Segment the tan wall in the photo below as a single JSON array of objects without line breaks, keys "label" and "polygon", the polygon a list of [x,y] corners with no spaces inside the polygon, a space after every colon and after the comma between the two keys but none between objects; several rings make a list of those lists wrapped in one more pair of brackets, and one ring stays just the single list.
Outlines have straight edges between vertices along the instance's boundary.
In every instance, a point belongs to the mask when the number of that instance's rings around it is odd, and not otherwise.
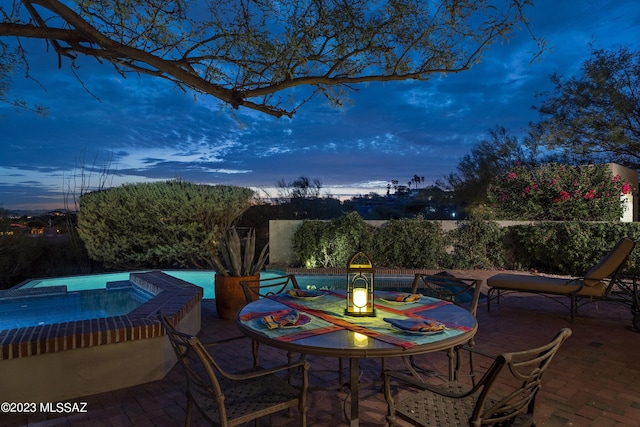
[{"label": "tan wall", "polygon": [[629,208],[624,213],[620,221],[629,222],[638,221],[639,213],[639,207],[638,198],[639,194],[638,189],[638,171],[624,167],[618,164],[610,163],[608,165],[613,175],[620,175],[622,181],[627,181],[631,183],[633,189],[631,194],[625,197],[625,202]]}]

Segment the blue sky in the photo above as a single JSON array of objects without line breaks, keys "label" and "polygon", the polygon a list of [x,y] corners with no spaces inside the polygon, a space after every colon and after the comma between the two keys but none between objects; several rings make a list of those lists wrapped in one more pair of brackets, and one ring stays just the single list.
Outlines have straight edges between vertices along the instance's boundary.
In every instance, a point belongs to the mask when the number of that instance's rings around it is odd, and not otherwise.
[{"label": "blue sky", "polygon": [[[553,71],[567,77],[575,75],[593,47],[608,49],[624,46],[640,49],[640,8],[633,0],[537,0],[530,13],[533,32],[547,40],[549,49],[539,61],[531,63],[532,41],[523,33],[517,33],[506,43],[494,45],[481,61],[468,72],[435,77],[428,82],[400,82],[363,85],[351,97],[352,103],[341,109],[330,108],[320,97],[302,107],[293,119],[277,119],[244,109],[231,113],[215,99],[182,92],[166,82],[146,76],[123,79],[107,64],[98,64],[94,59],[82,59],[78,72],[89,92],[83,89],[66,66],[58,70],[56,56],[45,49],[44,42],[28,42],[31,73],[41,84],[14,76],[11,95],[42,104],[50,109],[47,119],[0,104],[0,206],[9,209],[62,209],[64,187],[80,188],[80,180],[76,176],[81,165],[102,167],[111,158],[111,171],[106,185],[178,178],[200,183],[240,185],[255,188],[263,195],[277,196],[274,185],[279,180],[291,181],[302,175],[321,180],[324,192],[332,195],[385,193],[387,184],[394,178],[405,184],[415,174],[425,177],[427,185],[455,170],[459,160],[492,128],[503,125],[513,136],[525,133],[529,122],[538,120],[531,107],[540,103],[535,94],[552,88],[548,77]],[[96,172],[88,180],[90,187],[101,182]]]}]

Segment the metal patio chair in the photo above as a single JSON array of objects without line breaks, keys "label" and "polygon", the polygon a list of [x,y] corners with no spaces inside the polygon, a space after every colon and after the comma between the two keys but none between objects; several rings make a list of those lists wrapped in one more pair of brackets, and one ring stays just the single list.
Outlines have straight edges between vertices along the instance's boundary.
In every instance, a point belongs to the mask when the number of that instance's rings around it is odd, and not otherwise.
[{"label": "metal patio chair", "polygon": [[[246,302],[249,303],[258,299],[282,293],[289,289],[299,289],[298,282],[293,274],[264,278],[256,280],[244,280],[240,282],[245,296]],[[256,340],[252,340],[252,347],[254,367],[259,366],[259,344]],[[292,354],[288,354],[289,360],[292,361]]]},{"label": "metal patio chair", "polygon": [[[290,289],[300,289],[298,282],[294,274],[289,274],[280,276],[263,278],[256,280],[246,280],[240,282],[246,298],[247,303],[263,298],[283,293]],[[338,358],[338,385],[325,387],[316,387],[313,389],[332,389],[342,387],[344,383],[344,378],[343,374],[344,366],[344,362],[342,358]],[[259,342],[252,340],[254,367],[259,366]],[[293,353],[287,353],[289,361],[293,360]]]},{"label": "metal patio chair", "polygon": [[[571,335],[571,330],[563,327],[550,342],[542,346],[523,351],[504,353],[496,358],[481,379],[472,387],[465,386],[455,381],[436,386],[424,383],[412,376],[388,370],[384,372],[384,391],[388,406],[387,420],[390,426],[394,425],[398,416],[416,426],[471,426],[476,427],[487,425],[503,426],[507,425],[530,426],[534,425],[534,413],[536,396],[541,387],[541,379],[550,362],[562,343]],[[409,393],[396,403],[391,392],[391,380],[419,389],[419,393]]]},{"label": "metal patio chair", "polygon": [[[192,408],[193,404],[211,425],[223,427],[242,425],[250,421],[287,409],[298,408],[300,416],[299,425],[306,426],[306,396],[308,385],[308,363],[302,360],[277,367],[240,373],[231,373],[222,368],[214,359],[197,337],[177,331],[169,319],[160,313],[160,320],[185,375],[187,388],[186,392],[187,402],[185,426],[190,426]],[[301,370],[301,386],[297,388],[289,384],[279,373],[287,374],[293,370]]]},{"label": "metal patio chair", "polygon": [[[466,309],[476,318],[476,314],[480,295],[481,280],[469,278],[457,278],[447,272],[443,272],[435,275],[421,274],[419,273],[415,274],[411,292],[415,294],[420,292],[424,295],[448,301]],[[475,376],[472,350],[474,346],[474,339],[472,338],[467,343],[446,350],[449,362],[448,371],[448,381],[457,381],[461,368],[462,352],[467,350],[469,361],[469,373],[475,385]],[[429,371],[417,365],[416,357],[410,357],[410,366],[418,371]]]}]

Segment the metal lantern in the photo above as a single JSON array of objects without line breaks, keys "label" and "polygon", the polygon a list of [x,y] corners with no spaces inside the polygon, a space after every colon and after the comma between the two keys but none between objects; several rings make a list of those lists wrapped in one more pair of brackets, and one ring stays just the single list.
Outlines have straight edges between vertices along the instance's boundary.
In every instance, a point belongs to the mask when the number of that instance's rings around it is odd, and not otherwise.
[{"label": "metal lantern", "polygon": [[374,299],[374,276],[375,270],[369,256],[360,248],[352,255],[347,264],[347,276],[346,299],[347,307],[345,311],[345,315],[356,316],[375,316]]}]

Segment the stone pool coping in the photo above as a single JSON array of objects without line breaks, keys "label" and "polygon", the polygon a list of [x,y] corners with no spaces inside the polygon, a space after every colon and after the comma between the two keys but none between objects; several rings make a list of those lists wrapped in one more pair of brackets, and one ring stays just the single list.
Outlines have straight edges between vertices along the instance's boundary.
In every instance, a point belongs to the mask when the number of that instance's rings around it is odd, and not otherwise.
[{"label": "stone pool coping", "polygon": [[[43,354],[152,338],[164,335],[157,316],[157,312],[163,312],[177,325],[202,300],[204,292],[202,288],[159,271],[141,273],[132,273],[129,278],[133,286],[144,290],[154,295],[152,299],[125,315],[96,319],[65,322],[56,324],[34,326],[0,331],[0,360],[16,359]],[[21,290],[16,288],[4,292],[11,292],[6,296],[19,296]],[[41,294],[44,292],[25,289],[23,295]]]}]

